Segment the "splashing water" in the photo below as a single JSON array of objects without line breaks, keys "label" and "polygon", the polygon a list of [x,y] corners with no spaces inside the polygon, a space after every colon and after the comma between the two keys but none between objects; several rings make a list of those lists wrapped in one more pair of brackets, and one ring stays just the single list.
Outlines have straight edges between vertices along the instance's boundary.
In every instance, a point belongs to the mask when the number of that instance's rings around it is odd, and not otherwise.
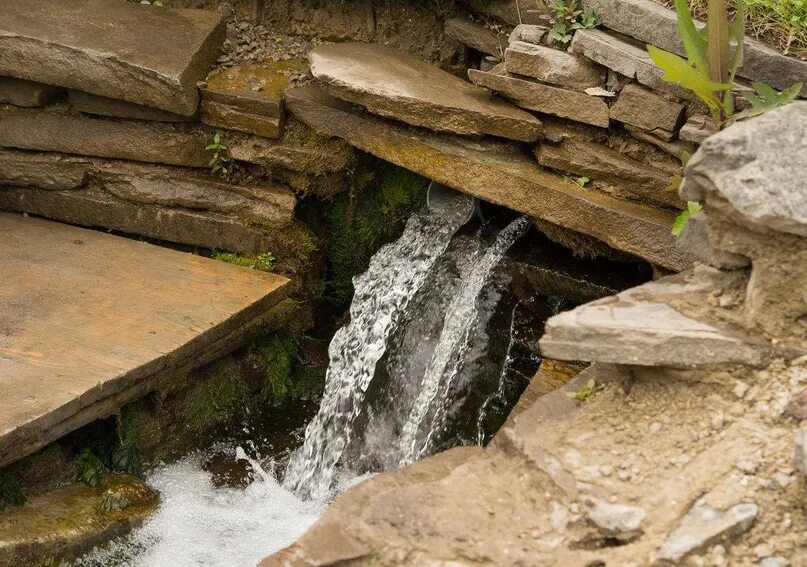
[{"label": "splashing water", "polygon": [[306,497],[321,498],[327,495],[334,480],[335,469],[353,434],[352,425],[361,411],[365,393],[375,373],[377,364],[385,352],[388,339],[438,258],[447,248],[453,235],[466,222],[467,216],[460,206],[417,214],[410,218],[400,240],[384,247],[374,255],[366,272],[354,279],[355,294],[350,310],[351,322],[336,333],[329,348],[330,364],[327,373],[325,390],[319,413],[307,427],[303,446],[293,454],[287,468],[284,486]]}]

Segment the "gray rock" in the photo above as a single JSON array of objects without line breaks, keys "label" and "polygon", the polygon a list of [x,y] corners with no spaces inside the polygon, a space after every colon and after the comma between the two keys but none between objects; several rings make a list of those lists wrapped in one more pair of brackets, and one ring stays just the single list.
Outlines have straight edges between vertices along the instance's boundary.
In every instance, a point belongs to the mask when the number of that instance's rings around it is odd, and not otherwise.
[{"label": "gray rock", "polygon": [[584,59],[563,51],[544,46],[523,42],[514,42],[505,50],[505,69],[509,73],[531,77],[550,84],[582,91],[590,87],[600,86],[604,84],[605,76],[602,70]]},{"label": "gray rock", "polygon": [[494,30],[483,25],[472,22],[464,18],[459,17],[447,20],[444,25],[444,32],[449,37],[480,52],[499,57],[503,56],[504,50],[507,46],[508,42],[508,35]]},{"label": "gray rock", "polygon": [[642,534],[641,525],[646,516],[646,512],[642,508],[620,504],[610,503],[604,500],[588,496],[584,501],[586,516],[607,537],[612,537],[624,541],[630,541]]},{"label": "gray rock", "polygon": [[509,37],[508,43],[512,44],[519,41],[534,44],[539,46],[546,35],[548,31],[546,27],[541,25],[527,24],[519,24],[514,28]]},{"label": "gray rock", "polygon": [[737,254],[716,249],[710,242],[708,234],[708,222],[706,212],[701,211],[691,216],[675,244],[680,248],[695,256],[705,263],[721,269],[735,269],[747,267],[750,263],[749,259]]},{"label": "gray rock", "polygon": [[520,107],[604,128],[609,126],[608,106],[602,99],[582,93],[559,88],[507,75],[498,70],[487,72],[471,69],[468,73],[471,81],[478,86],[493,90]]},{"label": "gray rock", "polygon": [[748,121],[737,123],[727,129],[708,138],[687,165],[680,192],[682,199],[709,203],[711,198],[723,208],[723,200],[748,222],[766,229],[807,237],[807,193],[799,184],[807,178],[807,116],[807,102],[796,102]]},{"label": "gray rock", "polygon": [[637,128],[629,125],[625,128],[634,138],[651,144],[673,156],[683,162],[685,157],[688,157],[694,154],[696,150],[696,146],[692,143],[680,140],[669,141]]},{"label": "gray rock", "polygon": [[39,107],[48,105],[55,100],[59,93],[60,89],[49,85],[10,77],[0,77],[0,104],[10,104],[23,107]]},{"label": "gray rock", "polygon": [[576,32],[571,44],[572,51],[589,59],[655,90],[666,91],[681,98],[692,99],[697,97],[685,89],[662,80],[663,71],[654,63],[646,51],[634,45],[610,35],[604,31],[593,29],[583,29]]},{"label": "gray rock", "polygon": [[540,134],[541,126],[537,118],[505,101],[491,98],[487,92],[434,66],[392,48],[376,44],[342,43],[319,46],[310,52],[311,72],[333,96],[367,107],[368,111],[413,125],[439,131],[465,135],[487,134],[527,142],[535,141]]},{"label": "gray rock", "polygon": [[807,427],[803,427],[796,432],[795,436],[794,467],[805,475],[807,476]]},{"label": "gray rock", "polygon": [[286,91],[286,106],[294,116],[321,133],[342,138],[355,147],[456,189],[547,221],[559,226],[590,235],[619,250],[626,251],[641,257],[653,257],[653,262],[675,269],[681,269],[691,264],[691,258],[675,249],[670,229],[673,217],[670,213],[586,189],[542,168],[519,147],[493,140],[474,140],[416,131],[369,115],[344,102],[335,99],[313,85]]},{"label": "gray rock", "polygon": [[[641,41],[684,56],[684,49],[679,37],[677,20],[675,12],[651,0],[582,0],[582,7],[594,10],[600,18],[603,26],[615,31],[635,38]],[[751,38],[746,38],[744,47],[744,64],[739,73],[741,77],[763,82],[780,89],[786,88],[797,82],[807,83],[807,62],[794,58],[785,56]]]},{"label": "gray rock", "polygon": [[658,131],[674,132],[678,126],[684,111],[684,105],[669,101],[655,93],[637,85],[631,84],[623,88],[617,100],[610,109],[610,118],[641,129],[658,133]]},{"label": "gray rock", "polygon": [[711,120],[706,116],[697,114],[689,117],[679,132],[679,138],[684,141],[700,145],[710,136],[714,134],[717,130]]},{"label": "gray rock", "polygon": [[4,5],[0,31],[0,74],[74,89],[154,107],[184,115],[195,114],[198,103],[197,81],[204,78],[217,57],[225,35],[224,23],[218,12],[197,10],[175,10],[112,0],[85,0],[81,2],[53,2],[49,0],[25,0]]},{"label": "gray rock", "polygon": [[785,408],[784,414],[799,420],[803,420],[807,419],[807,388],[805,388],[791,396]]},{"label": "gray rock", "polygon": [[[766,343],[746,337],[737,330],[724,329],[716,316],[712,315],[712,321],[697,320],[677,310],[670,305],[679,297],[703,296],[702,303],[711,287],[709,282],[679,274],[648,283],[613,296],[584,305],[550,318],[540,342],[541,351],[546,356],[563,360],[579,360],[641,366],[660,366],[681,368],[706,367],[723,364],[741,364],[760,367],[766,361],[770,349]],[[709,317],[708,313],[700,316],[704,319]]]},{"label": "gray rock", "polygon": [[185,116],[154,108],[74,90],[69,90],[70,105],[73,110],[87,114],[120,118],[168,122],[187,122],[196,120],[195,115]]},{"label": "gray rock", "polygon": [[657,561],[676,563],[691,553],[703,550],[710,545],[722,539],[739,535],[749,530],[753,525],[758,513],[758,508],[756,504],[751,502],[746,502],[735,505],[727,510],[719,510],[705,504],[695,504],[682,519],[678,526],[667,538],[657,554]]}]

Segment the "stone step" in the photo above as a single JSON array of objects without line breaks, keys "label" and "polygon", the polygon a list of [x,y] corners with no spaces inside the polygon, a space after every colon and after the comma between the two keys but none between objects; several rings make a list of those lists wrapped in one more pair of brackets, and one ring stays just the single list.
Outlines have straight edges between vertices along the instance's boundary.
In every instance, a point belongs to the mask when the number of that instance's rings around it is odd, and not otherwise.
[{"label": "stone step", "polygon": [[[736,365],[760,366],[768,361],[772,349],[768,343],[748,336],[730,321],[720,308],[710,306],[708,294],[716,288],[709,280],[719,272],[706,267],[695,273],[688,272],[667,277],[582,306],[548,319],[544,336],[540,341],[541,351],[546,356],[563,360],[588,361],[637,366],[660,366],[676,368],[691,368],[703,366]],[[743,278],[743,273],[735,272],[731,277]]]},{"label": "stone step", "polygon": [[87,0],[80,2],[53,2],[49,0],[21,0],[3,7],[3,17],[0,23],[0,74],[83,91],[98,95],[153,107],[183,115],[196,113],[199,98],[196,83],[204,78],[217,57],[225,36],[224,22],[218,12],[198,10],[178,10],[113,0]]},{"label": "stone step", "polygon": [[433,130],[463,135],[491,135],[526,142],[536,141],[540,134],[540,123],[536,117],[502,100],[490,98],[486,91],[436,67],[395,49],[376,44],[343,43],[319,46],[310,52],[311,72],[333,96],[364,106],[369,112]]},{"label": "stone step", "polygon": [[202,365],[237,347],[273,315],[272,307],[285,298],[291,285],[289,279],[98,232],[11,214],[0,214],[0,278],[4,283],[0,290],[0,419],[0,468],[17,460],[96,419],[109,416],[124,405],[138,399],[180,372]]},{"label": "stone step", "polygon": [[[595,12],[599,17],[603,26],[641,41],[682,56],[685,54],[679,34],[676,12],[650,0],[582,0],[582,6]],[[752,38],[746,38],[744,45],[744,63],[737,75],[751,80],[763,82],[779,89],[785,89],[797,82],[807,83],[807,62],[783,55],[771,48]],[[807,90],[802,89],[802,96],[807,95]]]},{"label": "stone step", "polygon": [[302,121],[321,133],[342,138],[362,150],[456,189],[509,208],[600,239],[613,247],[674,270],[685,269],[693,260],[685,253],[676,249],[670,230],[674,214],[634,203],[581,187],[575,183],[540,167],[533,158],[514,145],[491,140],[472,140],[411,129],[370,115],[342,101],[335,99],[317,87],[310,85],[287,90],[286,101],[289,111]]},{"label": "stone step", "polygon": [[272,251],[277,254],[283,242],[297,228],[293,226],[296,198],[289,188],[269,182],[246,184],[229,183],[200,171],[119,161],[5,150],[0,152],[0,209],[34,214],[83,226],[102,227],[172,242],[235,252],[256,254]]}]

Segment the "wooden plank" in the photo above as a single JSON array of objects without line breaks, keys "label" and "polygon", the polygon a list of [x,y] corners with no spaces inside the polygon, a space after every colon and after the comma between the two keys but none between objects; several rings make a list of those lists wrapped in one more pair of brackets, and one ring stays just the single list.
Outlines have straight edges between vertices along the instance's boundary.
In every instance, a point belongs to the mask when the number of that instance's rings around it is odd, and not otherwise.
[{"label": "wooden plank", "polygon": [[0,430],[0,467],[31,453],[71,430],[111,413],[132,398],[131,392],[143,393],[144,382],[153,387],[178,369],[203,363],[209,350],[220,349],[222,344],[236,345],[231,338],[246,329],[255,329],[255,320],[265,320],[268,311],[287,296],[291,282],[278,275],[244,269],[213,260],[102,233],[43,220],[0,213]]}]

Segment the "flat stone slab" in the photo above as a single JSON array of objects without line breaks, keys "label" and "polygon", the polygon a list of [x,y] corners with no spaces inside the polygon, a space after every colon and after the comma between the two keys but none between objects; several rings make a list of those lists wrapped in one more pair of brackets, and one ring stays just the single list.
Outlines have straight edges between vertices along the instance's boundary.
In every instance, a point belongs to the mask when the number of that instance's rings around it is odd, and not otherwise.
[{"label": "flat stone slab", "polygon": [[287,90],[286,103],[289,111],[302,121],[321,133],[342,138],[358,148],[456,189],[509,208],[600,239],[613,247],[675,270],[683,269],[691,264],[690,256],[676,250],[670,230],[674,215],[669,212],[630,202],[584,188],[539,166],[533,157],[524,153],[517,146],[491,140],[479,141],[422,132],[376,118],[332,97],[314,85]]},{"label": "flat stone slab", "polygon": [[0,279],[0,380],[0,468],[23,457],[95,419],[105,417],[152,390],[157,382],[170,379],[172,373],[202,364],[219,343],[228,341],[253,326],[274,305],[286,297],[291,282],[273,274],[239,268],[229,264],[98,232],[11,214],[0,214]]},{"label": "flat stone slab", "polygon": [[49,104],[58,96],[60,89],[49,85],[10,77],[0,77],[0,104],[10,104],[23,107],[41,107]]},{"label": "flat stone slab", "polygon": [[635,84],[629,84],[623,88],[614,104],[610,107],[610,119],[651,132],[674,132],[680,124],[685,108],[682,104],[672,102],[649,90]]},{"label": "flat stone slab", "polygon": [[139,120],[170,122],[187,122],[196,120],[196,115],[185,116],[162,110],[129,102],[113,99],[75,90],[69,90],[69,99],[71,110],[78,112],[93,115]]},{"label": "flat stone slab", "polygon": [[[650,0],[582,0],[581,7],[591,9],[599,16],[602,26],[682,56],[686,55],[678,31],[676,12]],[[782,55],[773,49],[752,38],[746,38],[744,45],[744,64],[737,74],[745,78],[766,83],[781,90],[789,87],[798,81],[807,84],[807,62]],[[807,92],[803,88],[802,97]],[[697,27],[704,27],[699,22]]]},{"label": "flat stone slab", "polygon": [[537,118],[503,100],[491,98],[486,91],[440,69],[400,51],[379,44],[344,43],[319,46],[309,53],[312,74],[323,83],[330,94],[347,101],[362,105],[370,112],[433,130],[464,135],[479,135],[486,134],[527,142],[535,141],[540,135],[540,123]]},{"label": "flat stone slab", "polygon": [[543,82],[576,90],[583,91],[587,88],[601,86],[605,81],[604,71],[585,59],[569,53],[541,45],[535,45],[531,43],[517,41],[510,44],[505,53],[505,69],[509,73],[531,77]]},{"label": "flat stone slab", "polygon": [[769,344],[752,340],[739,332],[728,329],[726,324],[716,320],[706,321],[708,315],[697,319],[678,310],[671,305],[679,297],[691,294],[703,294],[702,304],[706,305],[706,294],[711,288],[695,279],[690,282],[691,274],[677,274],[633,288],[616,295],[589,303],[555,316],[548,320],[544,336],[540,340],[541,351],[546,356],[563,360],[577,360],[641,366],[661,366],[679,368],[733,364],[759,366],[765,362],[770,352]]},{"label": "flat stone slab", "polygon": [[49,0],[22,0],[4,6],[0,29],[0,74],[84,91],[98,95],[154,107],[184,115],[195,114],[198,104],[197,82],[204,78],[217,57],[225,36],[224,23],[219,13],[213,11],[169,9],[113,0],[85,0],[81,2],[53,2]]},{"label": "flat stone slab", "polygon": [[447,20],[444,25],[444,31],[447,36],[478,51],[501,58],[508,44],[508,35],[485,26],[460,17]]},{"label": "flat stone slab", "polygon": [[272,250],[277,255],[288,229],[293,225],[296,198],[290,189],[277,183],[231,184],[200,171],[125,162],[6,150],[0,152],[0,209],[29,213],[84,226],[99,226],[167,241],[243,253],[261,253]]},{"label": "flat stone slab", "polygon": [[697,201],[714,199],[714,203],[723,210],[731,208],[749,222],[767,230],[775,230],[807,238],[807,190],[803,187],[807,173],[807,102],[798,101],[745,122],[739,122],[729,128],[706,139],[685,169],[685,181],[681,188],[682,198]]},{"label": "flat stone slab", "polygon": [[478,86],[493,90],[520,107],[583,123],[606,128],[609,124],[609,107],[603,99],[578,92],[515,77],[504,72],[498,67],[490,71],[469,69],[468,74],[471,81]]}]

